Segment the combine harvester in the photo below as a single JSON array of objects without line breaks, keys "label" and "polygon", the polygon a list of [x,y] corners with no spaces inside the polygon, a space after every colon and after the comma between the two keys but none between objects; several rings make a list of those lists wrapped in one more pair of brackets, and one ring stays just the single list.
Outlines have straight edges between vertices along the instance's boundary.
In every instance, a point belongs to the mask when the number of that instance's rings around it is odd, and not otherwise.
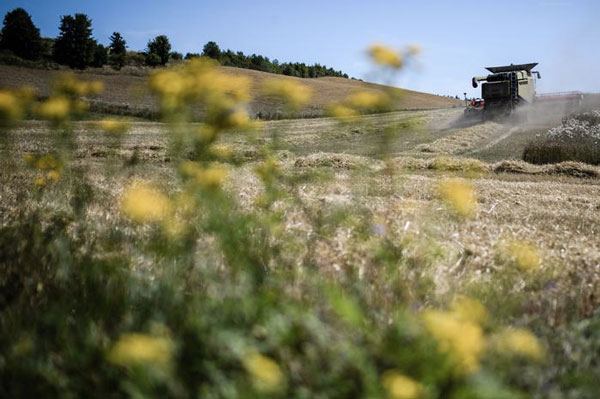
[{"label": "combine harvester", "polygon": [[468,102],[464,115],[470,118],[478,117],[484,120],[488,120],[510,116],[516,109],[525,105],[530,105],[534,111],[539,105],[546,104],[563,107],[567,109],[575,110],[581,105],[584,95],[580,92],[568,92],[552,93],[536,95],[536,80],[541,78],[540,73],[532,70],[538,63],[530,63],[486,68],[491,74],[472,78],[472,87],[477,88],[479,82],[487,82],[482,84],[482,99],[475,99]]}]

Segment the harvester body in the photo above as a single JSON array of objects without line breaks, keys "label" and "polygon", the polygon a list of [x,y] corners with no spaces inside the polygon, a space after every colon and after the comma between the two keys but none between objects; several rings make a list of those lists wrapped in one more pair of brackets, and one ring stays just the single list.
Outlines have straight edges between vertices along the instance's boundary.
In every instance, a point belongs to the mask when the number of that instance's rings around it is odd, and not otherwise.
[{"label": "harvester body", "polygon": [[482,95],[485,105],[482,111],[485,119],[501,116],[510,115],[515,108],[521,105],[531,103],[536,99],[535,81],[535,77],[540,78],[539,72],[531,71],[538,63],[530,63],[528,64],[522,64],[485,68],[492,73],[484,76],[473,77],[472,84],[474,88],[478,87],[478,82],[486,82],[482,84]]}]

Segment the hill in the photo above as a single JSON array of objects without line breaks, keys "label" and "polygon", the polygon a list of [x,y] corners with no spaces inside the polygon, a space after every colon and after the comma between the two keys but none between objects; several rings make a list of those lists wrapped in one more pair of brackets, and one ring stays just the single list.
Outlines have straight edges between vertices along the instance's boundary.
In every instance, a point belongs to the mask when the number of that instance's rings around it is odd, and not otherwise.
[{"label": "hill", "polygon": [[[281,105],[263,95],[260,88],[269,79],[295,80],[310,87],[314,94],[312,102],[297,117],[322,116],[326,105],[332,102],[341,101],[353,92],[361,90],[376,91],[388,89],[386,86],[343,78],[329,77],[307,79],[278,75],[259,71],[228,67],[220,67],[224,71],[233,75],[250,77],[253,82],[253,100],[248,108],[253,116],[259,115],[267,119],[281,117]],[[104,82],[105,90],[101,95],[92,101],[92,111],[101,113],[116,114],[152,118],[156,113],[155,101],[146,89],[145,84],[149,70],[143,69],[118,72],[106,69],[92,69],[77,73],[80,78],[86,80],[100,80]],[[42,96],[49,96],[52,82],[62,72],[5,65],[0,65],[0,87],[16,87],[27,85],[35,87]],[[397,89],[403,94],[393,108],[397,110],[444,108],[462,105],[462,101],[425,93],[402,89]]]}]

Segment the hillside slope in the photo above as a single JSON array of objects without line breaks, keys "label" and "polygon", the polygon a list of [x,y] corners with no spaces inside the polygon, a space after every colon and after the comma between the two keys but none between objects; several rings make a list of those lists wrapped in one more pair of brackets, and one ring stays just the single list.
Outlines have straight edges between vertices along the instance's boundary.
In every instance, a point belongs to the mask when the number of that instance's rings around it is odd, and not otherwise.
[{"label": "hillside slope", "polygon": [[[251,114],[269,117],[277,117],[281,112],[280,104],[262,94],[261,89],[263,83],[271,79],[286,79],[295,80],[310,87],[314,94],[311,104],[301,112],[300,117],[323,115],[325,106],[329,103],[344,100],[350,93],[360,90],[379,91],[385,89],[385,86],[342,78],[328,77],[313,79],[303,79],[232,67],[221,67],[226,73],[251,77],[253,84],[253,100],[249,107]],[[146,117],[152,117],[156,112],[155,101],[145,88],[147,71],[134,74],[118,73],[108,70],[89,70],[77,73],[82,80],[100,80],[104,82],[105,90],[101,95],[92,101],[92,111]],[[55,71],[0,65],[0,87],[16,87],[27,85],[35,87],[42,96],[49,96],[52,82],[63,71]],[[403,93],[393,109],[420,109],[443,108],[462,105],[461,101],[435,95],[402,89],[398,89]]]}]

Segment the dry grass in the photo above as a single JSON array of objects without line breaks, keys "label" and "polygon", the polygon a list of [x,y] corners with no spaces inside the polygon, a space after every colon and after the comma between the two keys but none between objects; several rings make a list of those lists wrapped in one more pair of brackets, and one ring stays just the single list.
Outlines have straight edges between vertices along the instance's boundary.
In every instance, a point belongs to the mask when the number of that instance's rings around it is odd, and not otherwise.
[{"label": "dry grass", "polygon": [[[323,116],[325,107],[328,103],[342,101],[351,93],[361,90],[378,92],[388,89],[384,86],[348,79],[328,77],[315,79],[303,79],[232,67],[220,67],[224,72],[237,76],[250,77],[254,86],[251,92],[253,100],[248,107],[252,115],[259,115],[267,119],[279,118],[286,116],[279,102],[263,93],[261,87],[269,79],[280,79],[297,81],[311,88],[314,95],[309,106],[302,110],[299,117]],[[84,80],[101,80],[105,86],[105,92],[91,101],[92,111],[96,112],[150,118],[156,117],[157,109],[154,100],[145,87],[147,76],[139,71],[134,74],[125,72],[108,74],[98,70],[78,72],[78,77]],[[25,85],[34,86],[42,96],[49,96],[52,82],[62,71],[53,71],[0,65],[0,87],[19,87]],[[434,95],[407,90],[397,89],[401,96],[392,109],[427,109],[460,106],[460,101]]]},{"label": "dry grass", "polygon": [[[238,134],[224,136],[219,145],[229,149],[241,163],[231,164],[227,187],[243,207],[253,207],[263,192],[253,171],[261,157],[255,146],[269,143],[272,130],[281,131],[279,165],[294,175],[317,170],[328,177],[320,180],[317,175],[299,186],[297,194],[305,207],[291,206],[280,210],[285,219],[286,231],[296,237],[299,243],[314,238],[308,216],[336,209],[345,209],[356,218],[365,213],[376,216],[386,231],[405,244],[407,262],[420,267],[408,272],[416,285],[431,280],[432,290],[406,292],[417,303],[442,301],[448,292],[465,292],[482,287],[503,269],[498,260],[506,240],[526,239],[540,250],[547,286],[533,286],[520,276],[510,289],[519,295],[529,295],[521,305],[525,312],[536,313],[551,323],[561,323],[574,305],[579,315],[587,315],[600,303],[597,294],[600,275],[595,267],[600,261],[600,200],[600,168],[575,163],[538,166],[518,161],[506,161],[490,164],[474,159],[446,156],[418,158],[406,156],[427,139],[438,145],[443,134],[479,136],[475,129],[436,130],[428,127],[404,132],[397,141],[411,143],[400,149],[393,160],[397,173],[391,174],[376,154],[365,154],[361,146],[377,134],[379,124],[388,126],[416,115],[408,112],[368,117],[355,129],[324,119],[267,122],[264,132],[254,139]],[[137,122],[117,146],[88,123],[76,123],[77,147],[75,163],[83,169],[99,201],[89,211],[90,220],[101,233],[119,220],[117,202],[123,188],[136,178],[152,179],[168,190],[173,177],[164,125]],[[289,253],[300,260],[310,255],[323,273],[346,278],[359,275],[366,279],[378,272],[371,268],[373,248],[369,245],[372,232],[357,232],[350,223],[336,228],[328,237],[317,237],[317,254],[304,254],[298,249]],[[4,159],[0,174],[2,202],[0,212],[2,225],[19,217],[19,211],[34,199],[18,196],[18,188],[33,184],[33,171],[24,168],[20,159],[23,154],[47,150],[51,140],[44,124],[29,122],[14,132],[16,139],[14,154],[19,168],[9,170]],[[466,177],[476,190],[478,211],[474,218],[461,221],[447,212],[438,192],[438,185],[449,175]],[[431,126],[452,114],[436,111],[421,116]],[[326,146],[354,149],[347,153],[323,151]],[[107,171],[115,172],[116,165],[120,171],[109,180]],[[486,145],[475,138],[472,145]],[[486,292],[494,292],[495,287],[488,287]],[[484,125],[494,130],[499,127]]]}]

